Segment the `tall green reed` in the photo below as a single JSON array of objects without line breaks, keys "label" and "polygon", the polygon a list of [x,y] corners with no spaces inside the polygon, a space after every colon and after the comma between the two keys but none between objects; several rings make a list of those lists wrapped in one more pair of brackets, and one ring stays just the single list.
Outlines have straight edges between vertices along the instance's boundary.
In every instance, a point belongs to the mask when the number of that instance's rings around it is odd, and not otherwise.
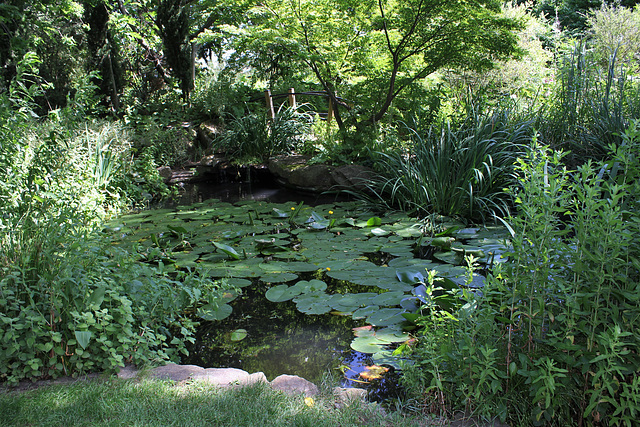
[{"label": "tall green reed", "polygon": [[380,153],[381,160],[377,166],[383,177],[368,184],[370,195],[369,200],[411,211],[461,217],[471,220],[489,218],[495,213],[509,213],[509,199],[502,189],[512,184],[515,177],[513,167],[517,157],[525,152],[531,133],[531,122],[514,119],[508,108],[491,114],[484,114],[474,111],[454,130],[448,121],[430,128],[425,132],[411,130],[411,144],[408,152]]},{"label": "tall green reed", "polygon": [[617,50],[612,51],[606,68],[602,69],[583,41],[575,44],[571,50],[562,56],[558,74],[558,86],[550,102],[541,109],[535,125],[541,136],[541,140],[555,148],[573,152],[571,162],[575,164],[581,163],[587,158],[603,159],[608,152],[610,144],[620,144],[621,136],[632,120],[640,118],[640,105],[637,100],[638,86],[627,74],[623,66],[617,63]]}]

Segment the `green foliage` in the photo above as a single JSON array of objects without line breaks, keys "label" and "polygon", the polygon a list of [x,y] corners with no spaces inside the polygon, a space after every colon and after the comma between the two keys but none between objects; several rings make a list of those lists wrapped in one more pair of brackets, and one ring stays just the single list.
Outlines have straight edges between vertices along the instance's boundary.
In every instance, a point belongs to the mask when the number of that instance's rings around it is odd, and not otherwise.
[{"label": "green foliage", "polygon": [[196,273],[180,272],[172,278],[163,272],[162,264],[156,267],[141,263],[127,251],[99,241],[99,237],[85,238],[78,234],[70,244],[70,229],[62,224],[52,224],[50,229],[39,231],[36,242],[32,241],[10,265],[3,264],[0,282],[0,319],[6,332],[0,343],[0,378],[11,383],[27,378],[45,378],[99,371],[111,372],[127,363],[143,366],[168,360],[177,361],[180,353],[186,353],[185,343],[192,340],[194,324],[187,316],[187,309],[192,309],[203,299],[215,299],[220,286]]},{"label": "green foliage", "polygon": [[[355,2],[350,0],[313,2],[291,2],[286,0],[262,4],[252,10],[252,21],[260,24],[247,30],[247,37],[260,43],[253,43],[254,48],[275,45],[308,67],[303,73],[310,74],[319,82],[334,104],[340,106],[336,112],[335,119],[342,132],[351,131],[354,126],[358,131],[343,136],[355,135],[383,119],[397,96],[442,67],[478,69],[488,69],[495,59],[509,57],[517,52],[515,35],[511,32],[519,27],[519,23],[501,16],[499,3],[492,1],[466,2],[412,1]],[[337,93],[348,102],[338,100]]]},{"label": "green foliage", "polygon": [[602,159],[611,144],[619,144],[621,135],[629,125],[629,121],[640,118],[640,110],[637,103],[638,87],[629,77],[623,68],[618,69],[616,51],[612,52],[607,70],[601,70],[582,42],[578,43],[563,57],[557,82],[558,86],[551,101],[546,104],[540,112],[536,125],[544,142],[557,149],[572,150],[577,157],[584,156]]},{"label": "green foliage", "polygon": [[603,4],[600,9],[594,10],[589,16],[587,21],[591,37],[589,41],[594,50],[594,54],[600,65],[606,67],[612,54],[616,51],[617,62],[625,67],[629,73],[637,72],[640,65],[637,55],[640,51],[640,8],[626,8],[617,4]]},{"label": "green foliage", "polygon": [[[640,168],[636,155],[640,141],[640,132],[635,124],[623,136],[624,142],[618,147],[612,146],[611,162],[601,166],[588,162],[571,173],[562,164],[562,156],[538,145],[520,165],[520,187],[513,192],[519,207],[517,216],[511,218],[513,248],[508,262],[495,268],[481,294],[462,293],[464,305],[454,314],[456,320],[440,314],[424,316],[422,321],[428,326],[412,356],[417,364],[407,368],[406,380],[423,402],[443,411],[462,407],[484,417],[497,416],[515,425],[567,425],[576,424],[633,425],[637,416],[637,373],[640,363],[636,349],[640,341],[636,326],[640,316],[637,303],[640,272],[638,234],[640,222],[636,208],[640,195],[636,178]],[[425,384],[424,393],[418,388]]]},{"label": "green foliage", "polygon": [[430,128],[427,132],[412,131],[412,145],[407,153],[384,154],[378,167],[383,177],[366,185],[374,193],[375,201],[399,207],[406,211],[416,211],[420,213],[436,213],[447,216],[459,216],[470,220],[489,217],[495,213],[508,213],[510,200],[502,190],[513,183],[514,175],[513,166],[517,157],[524,152],[530,137],[530,123],[513,121],[511,112],[505,109],[490,116],[473,112],[458,129],[452,129],[449,123],[443,123],[439,126]]},{"label": "green foliage", "polygon": [[251,114],[235,119],[228,128],[214,143],[214,149],[225,152],[228,157],[239,163],[250,161],[266,162],[270,157],[281,154],[291,154],[304,147],[306,137],[310,131],[314,116],[304,112],[299,105],[297,108],[286,107],[278,112],[273,120],[262,113]]}]

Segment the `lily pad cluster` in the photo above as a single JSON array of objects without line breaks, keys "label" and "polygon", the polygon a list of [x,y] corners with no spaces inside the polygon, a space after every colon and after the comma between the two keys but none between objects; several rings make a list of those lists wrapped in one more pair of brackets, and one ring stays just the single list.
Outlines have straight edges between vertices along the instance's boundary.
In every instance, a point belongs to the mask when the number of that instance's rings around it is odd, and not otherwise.
[{"label": "lily pad cluster", "polygon": [[[162,263],[168,269],[198,268],[213,278],[232,281],[238,288],[260,282],[267,284],[266,298],[273,302],[293,301],[299,311],[311,315],[331,313],[361,319],[372,328],[357,333],[352,346],[357,351],[374,354],[376,363],[389,363],[392,357],[387,345],[410,339],[403,328],[432,296],[426,286],[427,272],[435,269],[445,287],[452,288],[459,286],[482,287],[483,277],[476,273],[470,281],[465,267],[471,255],[473,262],[483,265],[504,261],[506,230],[499,228],[465,228],[460,224],[442,221],[439,225],[440,233],[434,233],[414,218],[397,212],[380,218],[364,211],[354,202],[308,207],[301,204],[276,204],[258,201],[246,201],[235,205],[212,200],[191,206],[151,211],[125,216],[104,228],[113,235],[113,244],[135,244],[144,262]],[[232,308],[228,301],[203,305],[196,314],[207,320],[220,320],[232,314]],[[357,293],[339,293],[330,284],[344,282],[364,287],[365,291]]]}]

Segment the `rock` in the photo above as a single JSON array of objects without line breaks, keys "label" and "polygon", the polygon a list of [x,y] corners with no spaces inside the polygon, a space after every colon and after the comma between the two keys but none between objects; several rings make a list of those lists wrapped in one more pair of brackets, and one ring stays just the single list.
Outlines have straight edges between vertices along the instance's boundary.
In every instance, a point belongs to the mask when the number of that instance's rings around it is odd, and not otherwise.
[{"label": "rock", "polygon": [[213,141],[220,133],[220,128],[212,121],[204,122],[197,126],[196,131],[197,139],[201,148],[204,149],[211,147]]},{"label": "rock", "polygon": [[279,390],[289,395],[302,394],[306,397],[316,396],[318,393],[318,389],[316,385],[298,376],[286,375],[287,374],[276,377],[270,384],[274,390]]},{"label": "rock", "polygon": [[196,373],[190,378],[194,380],[200,380],[224,387],[235,385],[247,385],[259,382],[268,382],[264,373],[260,372],[252,374],[240,369],[232,368],[208,368],[201,372]]},{"label": "rock", "polygon": [[196,374],[201,374],[206,370],[200,366],[192,365],[186,365],[168,364],[166,365],[151,369],[148,373],[148,377],[155,379],[166,379],[178,382],[185,381],[192,378]]},{"label": "rock", "polygon": [[331,177],[335,183],[335,185],[341,188],[346,189],[366,190],[367,188],[366,183],[374,179],[376,175],[373,170],[365,166],[355,164],[351,165],[345,165],[338,167],[331,172]]},{"label": "rock", "polygon": [[173,172],[171,168],[167,166],[162,166],[158,168],[157,169],[158,173],[164,180],[166,182],[170,181],[173,175]]},{"label": "rock", "polygon": [[336,387],[332,390],[335,397],[335,408],[341,408],[345,406],[348,406],[356,402],[364,402],[367,395],[367,391],[363,389],[355,388],[346,388]]},{"label": "rock", "polygon": [[[194,380],[200,380],[223,387],[238,385],[247,385],[260,382],[269,383],[264,373],[260,372],[250,374],[243,370],[235,368],[205,368],[194,365],[186,365],[168,364],[166,365],[154,368],[147,372],[146,376],[153,379],[171,380],[179,383]],[[137,378],[139,371],[134,366],[128,365],[121,369],[117,377],[126,379]]]},{"label": "rock", "polygon": [[196,173],[200,175],[214,173],[218,171],[223,163],[225,163],[224,159],[223,159],[216,155],[210,155],[202,158],[196,166]]},{"label": "rock", "polygon": [[331,178],[331,167],[326,165],[308,165],[309,158],[305,156],[296,155],[294,156],[277,156],[269,160],[268,165],[269,170],[275,177],[277,181],[286,186],[306,191],[320,192],[329,190],[335,184]]},{"label": "rock", "polygon": [[315,192],[324,192],[341,188],[360,189],[366,189],[365,182],[375,177],[375,172],[371,169],[361,165],[345,165],[338,167],[320,164],[314,165],[308,165],[309,157],[296,155],[294,156],[277,156],[270,159],[268,163],[269,170],[282,185],[299,190]]}]

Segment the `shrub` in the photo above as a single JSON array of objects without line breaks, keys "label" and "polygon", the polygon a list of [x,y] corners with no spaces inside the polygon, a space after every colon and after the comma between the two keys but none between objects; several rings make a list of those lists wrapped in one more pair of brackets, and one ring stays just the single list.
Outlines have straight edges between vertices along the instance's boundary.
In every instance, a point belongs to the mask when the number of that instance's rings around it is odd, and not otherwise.
[{"label": "shrub", "polygon": [[632,73],[637,72],[640,64],[637,56],[640,52],[640,8],[631,9],[614,4],[603,3],[600,9],[594,10],[589,16],[587,22],[591,36],[590,42],[595,52],[596,59],[602,65],[606,67],[612,54],[616,52],[617,61]]},{"label": "shrub", "polygon": [[451,129],[449,123],[443,123],[439,126],[430,128],[427,132],[411,131],[412,139],[409,151],[405,153],[383,154],[378,167],[383,177],[368,184],[369,189],[375,196],[371,200],[397,206],[406,211],[416,211],[420,213],[436,213],[448,216],[455,216],[474,220],[490,217],[494,213],[505,213],[509,211],[509,199],[503,190],[514,181],[513,165],[517,157],[525,151],[530,135],[530,123],[513,121],[509,110],[504,110],[491,115],[472,113],[458,129]]},{"label": "shrub", "polygon": [[0,323],[4,332],[0,337],[0,380],[13,383],[26,378],[53,378],[63,375],[77,375],[97,371],[113,372],[127,363],[143,366],[168,360],[177,362],[181,353],[187,354],[185,343],[193,340],[194,323],[188,316],[188,309],[194,310],[201,299],[216,299],[220,286],[196,273],[180,272],[173,278],[163,272],[162,266],[143,264],[132,254],[120,248],[99,242],[99,236],[81,237],[65,224],[52,223],[50,227],[36,232],[38,240],[28,240],[19,257],[8,264],[3,261],[0,273]]},{"label": "shrub", "polygon": [[515,425],[633,425],[638,415],[638,376],[640,335],[636,326],[640,318],[638,303],[640,276],[639,216],[637,208],[640,201],[638,146],[640,142],[640,130],[635,122],[622,137],[624,143],[612,148],[611,161],[604,164],[587,163],[571,173],[562,164],[562,154],[552,152],[546,147],[536,146],[529,156],[519,162],[521,186],[515,193],[519,213],[508,221],[513,231],[509,261],[494,269],[480,295],[463,290],[458,293],[462,302],[452,316],[437,312],[425,313],[421,321],[425,327],[412,356],[415,364],[406,368],[406,381],[422,401],[441,411],[463,409],[487,418],[497,416]]},{"label": "shrub", "polygon": [[296,108],[287,107],[280,110],[272,120],[261,114],[253,113],[234,120],[229,127],[214,143],[214,149],[225,152],[228,157],[239,163],[254,161],[265,162],[274,155],[295,153],[304,143],[304,136],[310,132],[313,121],[313,115],[302,111],[303,105]]},{"label": "shrub", "polygon": [[637,101],[638,87],[628,77],[623,67],[618,67],[617,53],[615,49],[608,58],[608,68],[601,69],[583,43],[578,43],[567,54],[563,55],[557,79],[558,86],[551,100],[541,109],[535,127],[539,130],[542,140],[556,149],[573,151],[571,163],[578,164],[589,158],[602,160],[608,152],[610,144],[617,144],[621,143],[620,135],[624,133],[631,120],[640,118],[640,109]]}]

